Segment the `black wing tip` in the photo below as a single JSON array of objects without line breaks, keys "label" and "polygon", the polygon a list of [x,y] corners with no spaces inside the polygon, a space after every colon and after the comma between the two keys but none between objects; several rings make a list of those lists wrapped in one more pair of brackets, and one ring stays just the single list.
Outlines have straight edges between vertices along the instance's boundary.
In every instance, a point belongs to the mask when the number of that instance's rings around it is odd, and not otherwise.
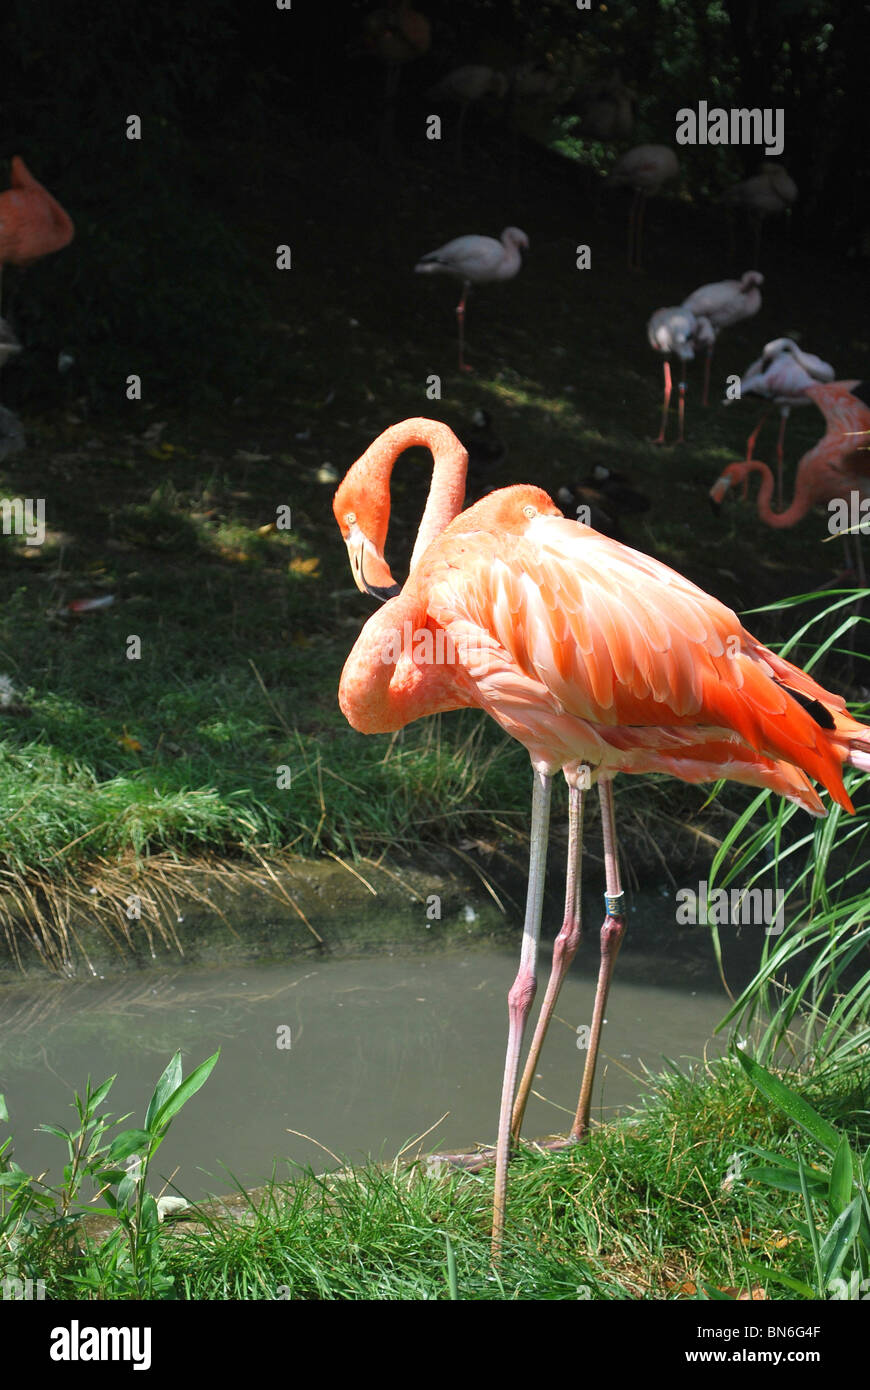
[{"label": "black wing tip", "polygon": [[777,681],[778,685],[792,698],[805,709],[819,726],[826,730],[832,731],[836,730],[836,724],[833,716],[828,708],[818,700]]}]

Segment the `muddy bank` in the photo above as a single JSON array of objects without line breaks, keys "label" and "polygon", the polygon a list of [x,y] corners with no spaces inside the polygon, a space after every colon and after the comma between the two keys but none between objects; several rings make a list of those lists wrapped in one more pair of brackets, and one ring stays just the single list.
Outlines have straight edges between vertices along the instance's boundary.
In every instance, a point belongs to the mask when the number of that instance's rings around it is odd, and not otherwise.
[{"label": "muddy bank", "polygon": [[24,972],[80,977],[183,963],[206,965],[311,957],[443,949],[509,934],[516,914],[516,892],[523,892],[522,872],[509,873],[510,887],[488,891],[480,874],[446,851],[427,852],[424,865],[395,861],[380,866],[367,862],[292,859],[245,868],[216,863],[181,864],[158,858],[135,870],[97,871],[74,888],[25,895],[7,912],[0,948],[0,976],[8,981]]}]

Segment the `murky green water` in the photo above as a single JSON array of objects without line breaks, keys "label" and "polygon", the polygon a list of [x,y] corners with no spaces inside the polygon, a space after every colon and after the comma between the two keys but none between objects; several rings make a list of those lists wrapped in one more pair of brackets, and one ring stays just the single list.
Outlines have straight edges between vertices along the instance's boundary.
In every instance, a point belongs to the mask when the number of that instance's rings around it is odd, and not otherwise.
[{"label": "murky green water", "polygon": [[[325,1168],[335,1165],[326,1150],[353,1159],[391,1159],[408,1140],[433,1126],[426,1149],[493,1141],[506,1036],[506,994],[517,968],[517,951],[477,947],[461,953],[209,969],[180,968],[111,980],[0,987],[0,1092],[6,1093],[18,1161],[27,1168],[59,1170],[59,1141],[32,1132],[40,1121],[70,1124],[72,1090],[117,1072],[111,1109],[140,1123],[155,1079],[176,1047],[183,1048],[185,1072],[220,1046],[223,1054],[209,1082],[180,1115],[159,1155],[158,1169],[190,1196],[229,1190],[228,1170],[249,1186],[268,1177],[274,1157]],[[619,962],[608,1014],[592,1115],[604,1118],[639,1099],[643,1064],[657,1071],[663,1055],[676,1059],[721,1051],[722,1041],[708,1042],[728,1003],[710,968],[668,959],[635,935]],[[545,1053],[524,1130],[529,1137],[564,1129],[576,1103],[584,1054],[577,1047],[577,1028],[590,1020],[597,960],[596,935],[592,931],[565,986]],[[544,950],[539,998],[549,964],[549,945]],[[289,1028],[290,1048],[276,1044]]]}]

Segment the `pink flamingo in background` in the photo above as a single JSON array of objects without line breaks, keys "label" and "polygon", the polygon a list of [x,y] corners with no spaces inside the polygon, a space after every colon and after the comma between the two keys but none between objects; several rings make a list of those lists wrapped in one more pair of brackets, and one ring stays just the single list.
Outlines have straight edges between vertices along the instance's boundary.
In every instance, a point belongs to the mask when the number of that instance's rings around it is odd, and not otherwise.
[{"label": "pink flamingo in background", "polygon": [[759,272],[751,271],[746,273],[738,280],[725,280],[704,285],[688,296],[683,302],[683,307],[709,322],[713,330],[713,337],[707,346],[702,407],[708,407],[709,389],[712,358],[716,340],[720,331],[757,314],[762,304],[760,289],[764,278]]},{"label": "pink flamingo in background", "polygon": [[[740,380],[740,398],[746,395],[757,395],[779,406],[781,419],[776,449],[777,455],[777,507],[782,508],[782,487],[785,432],[788,418],[792,407],[810,403],[811,398],[807,393],[810,386],[834,382],[835,372],[833,366],[813,354],[803,351],[791,338],[778,338],[765,345],[761,357],[751,364]],[[747,459],[751,459],[757,437],[769,411],[765,411],[747,442]]]},{"label": "pink flamingo in background", "polygon": [[481,284],[512,279],[519,271],[522,265],[521,249],[528,249],[529,241],[525,233],[517,227],[507,227],[501,234],[500,239],[476,235],[462,236],[423,256],[415,267],[415,272],[425,274],[446,274],[462,281],[463,289],[456,311],[458,323],[459,351],[459,369],[465,371],[473,370],[464,363],[464,324],[466,299],[472,284]]},{"label": "pink flamingo in background", "polygon": [[[756,471],[762,478],[757,500],[758,517],[768,526],[779,529],[795,526],[815,507],[839,499],[851,502],[854,496],[859,502],[870,497],[870,407],[856,392],[856,388],[868,390],[859,380],[806,386],[805,395],[817,405],[824,415],[827,427],[825,435],[801,460],[798,466],[792,502],[786,510],[772,511],[773,476],[766,464],[751,458],[728,465],[709,493],[715,509],[719,508],[730,488],[742,482],[745,491],[749,476]],[[865,584],[863,558],[858,534],[856,568],[861,586]],[[848,537],[844,536],[849,564]]]},{"label": "pink flamingo in background", "polygon": [[711,349],[716,335],[708,319],[697,316],[685,305],[660,308],[651,317],[647,325],[648,340],[654,350],[663,353],[664,389],[661,428],[658,436],[653,442],[659,445],[666,444],[666,424],[672,386],[669,359],[671,355],[677,356],[680,362],[679,398],[678,411],[679,432],[676,444],[684,443],[684,425],[687,364],[694,359],[696,349],[703,347]]},{"label": "pink flamingo in background", "polygon": [[627,185],[635,191],[629,216],[627,265],[630,270],[641,270],[641,260],[644,211],[647,199],[658,194],[664,184],[679,175],[680,167],[676,154],[670,147],[661,145],[640,145],[630,150],[618,159],[606,182],[607,187]]},{"label": "pink flamingo in background", "polygon": [[46,255],[61,249],[74,238],[74,226],[71,219],[61,206],[31,174],[20,156],[14,156],[11,162],[10,188],[0,194],[0,276],[5,263],[25,267]]},{"label": "pink flamingo in background", "polygon": [[[841,776],[845,764],[870,771],[870,731],[849,716],[841,699],[753,639],[730,610],[669,568],[563,516],[548,495],[532,485],[500,489],[460,513],[465,487],[466,452],[445,424],[413,418],[386,430],[351,467],[332,503],[358,589],[389,601],[365,623],[342,672],[338,701],[351,726],[363,734],[395,731],[428,714],[466,707],[482,708],[529,751],[534,773],[528,893],[519,972],[508,996],[509,1033],[499,1118],[493,1217],[493,1258],[502,1248],[510,1140],[517,1137],[538,1054],[563,980],[580,938],[579,879],[584,789],[599,782],[607,887],[593,1025],[572,1140],[585,1134],[600,1031],[614,964],[625,929],[611,784],[618,772],[666,772],[692,783],[723,777],[773,789],[820,816],[825,809],[809,778],[816,777],[844,809],[853,810]],[[569,784],[569,851],[565,916],[554,946],[552,971],[526,1068],[515,1100],[521,1044],[535,992],[552,780],[561,769]],[[394,462],[406,447],[428,445],[435,459],[431,484],[404,588],[396,584],[383,555],[389,521],[389,485]]]}]

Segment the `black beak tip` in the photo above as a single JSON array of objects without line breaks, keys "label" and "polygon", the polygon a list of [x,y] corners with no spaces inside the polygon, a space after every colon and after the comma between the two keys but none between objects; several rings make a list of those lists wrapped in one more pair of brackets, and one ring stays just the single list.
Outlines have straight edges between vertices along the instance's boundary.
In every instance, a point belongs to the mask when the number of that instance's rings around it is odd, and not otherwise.
[{"label": "black beak tip", "polygon": [[381,602],[385,602],[396,596],[402,591],[398,584],[380,587],[371,585],[364,581],[364,585],[367,593]]}]

